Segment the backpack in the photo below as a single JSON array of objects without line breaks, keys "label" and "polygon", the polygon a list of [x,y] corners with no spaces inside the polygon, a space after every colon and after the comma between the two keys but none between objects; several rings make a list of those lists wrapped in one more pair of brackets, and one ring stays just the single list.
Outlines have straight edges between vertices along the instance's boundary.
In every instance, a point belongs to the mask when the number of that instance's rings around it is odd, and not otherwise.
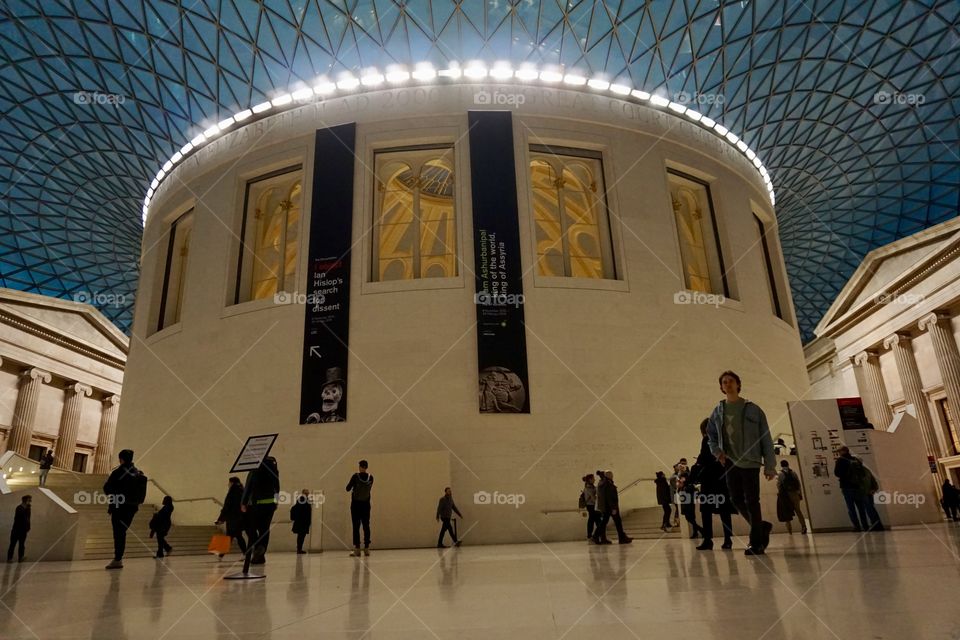
[{"label": "backpack", "polygon": [[782,487],[785,492],[797,492],[801,490],[801,484],[796,474],[791,469],[787,469],[782,483]]},{"label": "backpack", "polygon": [[146,498],[148,481],[147,477],[144,473],[135,467],[126,479],[123,495],[127,504],[138,505],[143,504]]}]

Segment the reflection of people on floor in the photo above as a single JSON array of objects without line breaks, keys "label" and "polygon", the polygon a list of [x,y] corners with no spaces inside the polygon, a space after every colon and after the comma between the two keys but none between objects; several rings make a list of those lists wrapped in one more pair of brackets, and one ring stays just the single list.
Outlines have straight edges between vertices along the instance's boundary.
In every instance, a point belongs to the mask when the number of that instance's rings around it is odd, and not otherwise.
[{"label": "reflection of people on floor", "polygon": [[99,614],[95,618],[90,638],[106,638],[124,640],[128,637],[124,627],[123,610],[120,604],[120,586],[121,574],[113,571],[109,576],[109,584],[103,598]]},{"label": "reflection of people on floor", "polygon": [[351,595],[348,607],[348,613],[349,629],[358,632],[358,637],[367,635],[371,629],[369,611],[369,594],[370,572],[366,562],[354,564],[351,583]]}]

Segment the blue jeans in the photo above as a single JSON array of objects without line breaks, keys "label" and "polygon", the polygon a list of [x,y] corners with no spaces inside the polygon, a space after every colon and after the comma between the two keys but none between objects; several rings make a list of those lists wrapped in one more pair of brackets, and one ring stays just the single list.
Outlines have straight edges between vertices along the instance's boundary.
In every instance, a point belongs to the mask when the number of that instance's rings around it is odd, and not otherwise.
[{"label": "blue jeans", "polygon": [[857,497],[858,504],[857,507],[864,525],[862,529],[880,529],[882,525],[879,515],[875,507],[872,494],[862,495]]},{"label": "blue jeans", "polygon": [[[849,517],[855,529],[859,530],[866,529],[867,525],[867,521],[863,506],[858,501],[856,493],[852,488],[843,488],[842,486],[841,490],[846,506]],[[863,526],[860,525],[862,520]]]}]

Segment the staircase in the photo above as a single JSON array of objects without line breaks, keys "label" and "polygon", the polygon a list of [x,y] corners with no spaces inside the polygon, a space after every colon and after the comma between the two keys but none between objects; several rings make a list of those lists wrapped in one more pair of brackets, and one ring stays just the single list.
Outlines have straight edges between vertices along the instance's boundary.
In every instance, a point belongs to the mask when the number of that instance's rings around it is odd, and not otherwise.
[{"label": "staircase", "polygon": [[680,539],[682,536],[680,527],[673,527],[667,532],[660,530],[663,514],[662,508],[658,507],[642,508],[628,512],[623,519],[624,530],[633,539],[658,539],[662,538],[673,539]]},{"label": "staircase", "polygon": [[[111,523],[102,489],[107,476],[100,474],[81,474],[52,469],[44,486],[77,511],[80,521],[80,530],[84,536],[80,559],[113,559],[113,539]],[[168,544],[173,547],[173,555],[200,555],[208,553],[207,549],[211,536],[219,532],[212,524],[207,526],[177,525],[176,502],[172,527],[167,537]],[[125,558],[153,557],[157,551],[156,540],[149,537],[149,522],[159,506],[145,503],[141,505],[127,534]],[[36,474],[14,473],[5,481],[13,491],[38,487],[39,478]]]}]

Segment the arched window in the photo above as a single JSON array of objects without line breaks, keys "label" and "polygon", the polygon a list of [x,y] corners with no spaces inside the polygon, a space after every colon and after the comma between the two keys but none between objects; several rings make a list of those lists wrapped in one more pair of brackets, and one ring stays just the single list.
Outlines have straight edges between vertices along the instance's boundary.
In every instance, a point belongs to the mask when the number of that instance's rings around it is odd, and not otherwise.
[{"label": "arched window", "polygon": [[729,291],[708,185],[679,172],[669,171],[668,176],[672,209],[674,213],[679,241],[685,289],[729,296]]},{"label": "arched window", "polygon": [[376,186],[372,276],[375,281],[386,281],[457,276],[457,246],[454,189],[453,147],[437,148],[395,150],[377,153],[375,161]]},{"label": "arched window", "polygon": [[537,268],[538,275],[546,276],[604,279],[616,278],[600,154],[588,151],[572,150],[562,154],[555,148],[531,146],[530,176],[533,198]]},{"label": "arched window", "polygon": [[186,271],[194,217],[192,208],[177,218],[170,226],[166,252],[163,265],[163,280],[158,311],[156,330],[159,331],[180,322]]},{"label": "arched window", "polygon": [[297,269],[299,258],[299,245],[302,193],[302,170],[297,167],[268,174],[247,183],[244,223],[236,297],[236,302],[241,302],[269,298],[280,292],[291,292],[295,290]]}]

